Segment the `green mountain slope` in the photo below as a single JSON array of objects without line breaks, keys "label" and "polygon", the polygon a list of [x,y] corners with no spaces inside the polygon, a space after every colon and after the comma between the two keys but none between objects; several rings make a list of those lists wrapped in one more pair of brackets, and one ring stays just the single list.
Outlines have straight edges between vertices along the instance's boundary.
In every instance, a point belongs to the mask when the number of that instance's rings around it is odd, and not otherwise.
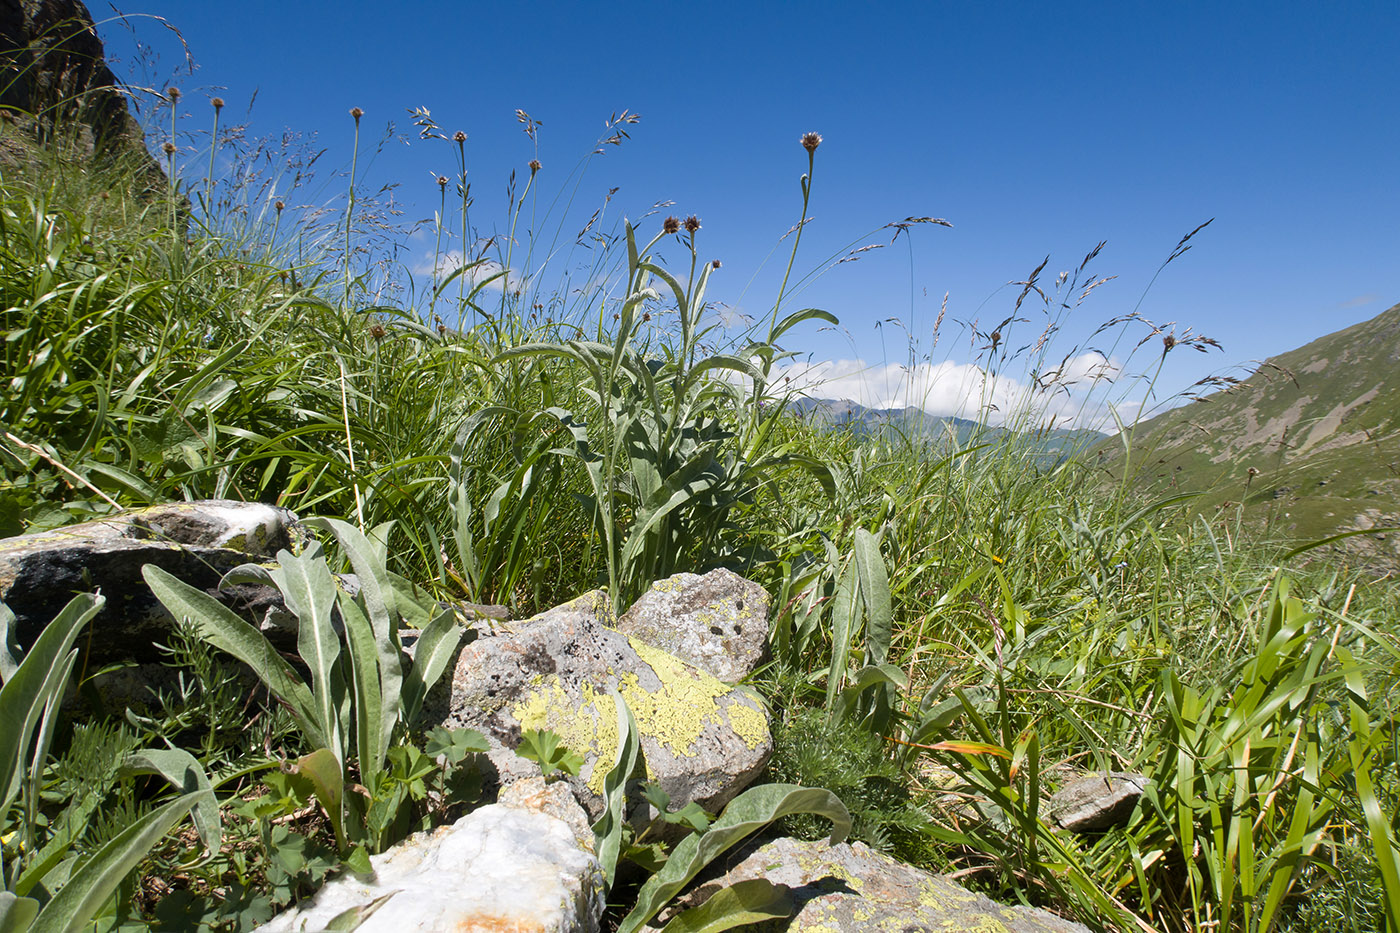
[{"label": "green mountain slope", "polygon": [[[1200,492],[1199,511],[1213,519],[1232,520],[1236,505],[1243,503],[1246,522],[1288,542],[1308,542],[1352,530],[1400,524],[1400,304],[1374,318],[1268,360],[1240,384],[1139,424],[1133,432],[1133,451],[1127,463],[1128,481],[1150,493]],[[1380,533],[1345,539],[1328,553],[1387,572],[1400,569],[1400,533]],[[1101,444],[1095,454],[1116,480],[1123,477],[1125,454],[1119,437]]]}]

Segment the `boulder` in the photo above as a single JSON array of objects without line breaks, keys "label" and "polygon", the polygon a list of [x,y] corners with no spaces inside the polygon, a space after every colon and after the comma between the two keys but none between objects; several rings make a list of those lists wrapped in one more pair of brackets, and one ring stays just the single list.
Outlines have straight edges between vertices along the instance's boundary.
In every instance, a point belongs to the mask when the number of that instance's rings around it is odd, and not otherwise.
[{"label": "boulder", "polygon": [[204,500],[123,512],[108,518],[45,532],[0,539],[0,598],[15,615],[14,639],[26,648],[75,593],[101,590],[108,604],[91,624],[96,637],[80,641],[89,651],[88,668],[111,662],[158,662],[161,656],[154,646],[169,634],[171,619],[145,585],[140,568],[151,562],[194,586],[209,590],[237,611],[261,621],[281,605],[273,587],[241,585],[218,590],[221,575],[249,560],[265,559],[301,538],[302,531],[294,513],[271,505],[221,500]]},{"label": "boulder", "polygon": [[259,929],[263,933],[327,929],[338,915],[359,909],[370,915],[357,929],[362,933],[398,933],[411,930],[451,930],[466,933],[493,933],[504,930],[527,930],[542,933],[595,933],[605,906],[603,875],[592,850],[593,840],[583,813],[565,786],[537,780],[520,782],[496,804],[480,807],[450,826],[415,835],[371,859],[372,877],[341,876],[327,883],[310,901],[280,915]]},{"label": "boulder", "polygon": [[718,679],[732,684],[743,680],[769,659],[768,636],[769,595],[761,586],[725,569],[718,569],[701,576],[684,572],[657,582],[618,619],[617,630],[663,650],[714,675]]},{"label": "boulder", "polygon": [[713,874],[679,898],[673,908],[656,921],[658,926],[676,911],[704,903],[713,894],[736,883],[761,878],[786,887],[797,911],[790,919],[773,922],[760,929],[790,933],[870,933],[936,930],[975,931],[982,933],[1089,933],[1087,928],[1036,908],[1006,906],[967,890],[948,879],[907,866],[860,843],[831,845],[823,841],[808,842],[785,838],[743,848],[729,858],[727,871]]},{"label": "boulder", "polygon": [[493,744],[489,757],[504,784],[539,772],[538,766],[513,754],[524,729],[549,729],[561,736],[562,744],[585,758],[579,775],[569,780],[580,800],[595,819],[602,811],[602,783],[616,756],[618,736],[614,692],[625,700],[636,719],[648,776],[668,793],[675,808],[693,801],[716,812],[762,771],[772,747],[766,708],[752,692],[729,685],[659,649],[607,627],[614,619],[606,593],[595,591],[523,622],[501,623],[462,649],[451,674],[429,699],[427,711],[432,720],[453,727],[475,728]]},{"label": "boulder", "polygon": [[1139,773],[1107,772],[1083,776],[1068,783],[1050,798],[1047,805],[1047,812],[1051,820],[1062,828],[1075,832],[1095,832],[1126,824],[1144,791],[1149,779]]}]

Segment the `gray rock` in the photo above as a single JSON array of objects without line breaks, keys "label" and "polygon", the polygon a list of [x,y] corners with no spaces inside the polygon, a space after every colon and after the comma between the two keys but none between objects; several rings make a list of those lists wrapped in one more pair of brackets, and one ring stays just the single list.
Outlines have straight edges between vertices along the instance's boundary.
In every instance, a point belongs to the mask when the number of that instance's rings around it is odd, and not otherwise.
[{"label": "gray rock", "polygon": [[815,933],[904,933],[908,931],[977,931],[981,933],[1088,933],[1087,928],[1040,909],[1003,905],[965,889],[950,880],[915,869],[857,843],[832,846],[823,841],[807,842],[785,838],[747,847],[731,857],[727,872],[716,874],[679,898],[675,910],[701,904],[717,891],[742,881],[761,878],[786,887],[798,910],[791,918],[748,928],[767,933],[808,931]]},{"label": "gray rock", "polygon": [[115,661],[157,662],[161,659],[153,644],[167,637],[172,620],[145,586],[140,568],[151,562],[196,587],[213,592],[234,610],[257,621],[281,604],[271,587],[241,585],[218,590],[221,575],[244,562],[269,557],[281,548],[291,548],[302,533],[294,513],[270,505],[210,499],[123,512],[109,518],[45,532],[0,539],[0,599],[16,614],[15,640],[26,648],[75,593],[101,589],[108,603],[92,624],[95,638],[85,640],[89,667]]},{"label": "gray rock", "polygon": [[711,811],[718,810],[760,773],[772,748],[765,706],[744,688],[732,687],[662,651],[605,626],[613,619],[607,595],[598,590],[526,621],[502,624],[462,649],[450,678],[429,698],[427,714],[433,722],[480,730],[494,746],[488,755],[504,783],[540,773],[537,766],[512,754],[524,729],[550,729],[561,736],[563,744],[586,760],[579,776],[568,780],[593,818],[601,813],[603,781],[615,758],[617,746],[616,707],[609,689],[616,689],[636,717],[649,778],[662,786],[677,808],[693,801]]},{"label": "gray rock", "polygon": [[326,884],[308,903],[278,916],[258,930],[264,933],[325,929],[336,916],[386,898],[357,929],[362,933],[397,933],[414,930],[494,931],[527,930],[542,933],[595,933],[605,906],[602,874],[592,850],[592,836],[583,813],[565,786],[538,781],[518,783],[499,803],[477,809],[452,825],[416,835],[370,860],[375,874],[367,880],[345,875]]},{"label": "gray rock", "polygon": [[1140,774],[1120,772],[1108,772],[1083,776],[1065,785],[1049,799],[1047,813],[1056,824],[1065,829],[1075,832],[1099,831],[1126,824],[1148,782],[1148,778]]},{"label": "gray rock", "polygon": [[768,638],[769,595],[762,587],[724,568],[699,576],[685,572],[657,582],[617,621],[618,630],[674,655],[710,673],[723,682],[734,683],[743,680],[769,659]]}]

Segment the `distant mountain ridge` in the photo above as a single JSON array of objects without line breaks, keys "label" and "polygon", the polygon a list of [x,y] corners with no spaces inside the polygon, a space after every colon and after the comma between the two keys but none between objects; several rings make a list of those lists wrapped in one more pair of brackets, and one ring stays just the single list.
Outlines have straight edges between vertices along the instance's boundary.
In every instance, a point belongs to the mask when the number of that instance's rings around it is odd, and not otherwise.
[{"label": "distant mountain ridge", "polygon": [[[1129,482],[1152,493],[1197,492],[1202,514],[1223,519],[1241,501],[1248,521],[1265,524],[1271,533],[1299,542],[1318,540],[1345,531],[1400,524],[1400,303],[1368,321],[1335,332],[1265,361],[1243,382],[1139,424],[1132,433],[1133,453],[1127,465]],[[1346,539],[1345,554],[1385,570],[1400,569],[1400,533]],[[1121,479],[1125,458],[1119,438],[1100,444],[1094,455],[1111,474]]]},{"label": "distant mountain ridge", "polygon": [[809,422],[821,428],[850,430],[861,436],[871,437],[883,435],[908,439],[944,440],[955,439],[957,444],[994,441],[1013,436],[1022,436],[1051,462],[1061,459],[1071,451],[1090,447],[1105,437],[1101,432],[1084,429],[1055,428],[1030,434],[1021,434],[1002,427],[988,427],[972,419],[933,415],[917,407],[889,408],[869,408],[849,399],[822,399],[803,397],[792,401],[788,408]]}]

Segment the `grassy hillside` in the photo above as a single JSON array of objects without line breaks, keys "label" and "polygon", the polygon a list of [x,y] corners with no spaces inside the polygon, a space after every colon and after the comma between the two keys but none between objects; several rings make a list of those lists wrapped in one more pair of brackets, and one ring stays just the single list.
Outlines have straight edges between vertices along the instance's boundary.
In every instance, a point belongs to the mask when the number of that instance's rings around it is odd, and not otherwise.
[{"label": "grassy hillside", "polygon": [[[1138,425],[1131,431],[1132,453],[1126,456],[1120,438],[1103,442],[1093,453],[1114,478],[1155,493],[1197,492],[1199,513],[1230,524],[1241,507],[1245,523],[1292,544],[1321,540],[1347,531],[1400,524],[1400,308],[1398,304],[1373,319],[1328,335],[1266,361],[1242,381]],[[1373,570],[1392,571],[1400,566],[1400,535],[1384,532],[1344,539],[1333,547]]]}]

